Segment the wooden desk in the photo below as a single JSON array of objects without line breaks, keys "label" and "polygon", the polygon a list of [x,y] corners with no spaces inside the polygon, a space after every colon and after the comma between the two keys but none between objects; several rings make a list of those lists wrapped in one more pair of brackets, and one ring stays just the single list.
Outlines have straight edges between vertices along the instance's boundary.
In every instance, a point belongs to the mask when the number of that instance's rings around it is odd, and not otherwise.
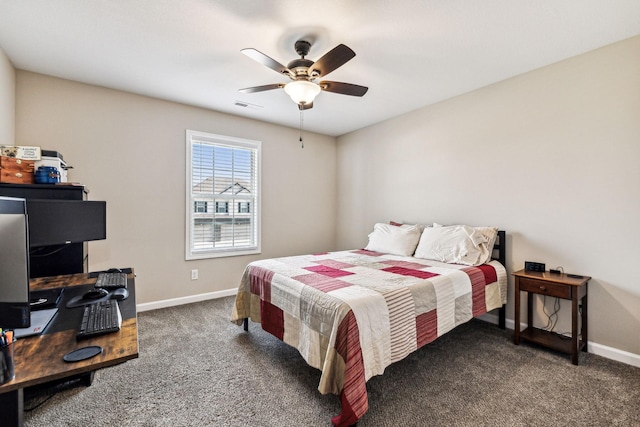
[{"label": "wooden desk", "polygon": [[[23,410],[24,388],[66,378],[86,375],[90,383],[95,370],[115,365],[138,357],[137,319],[135,297],[135,277],[133,270],[128,276],[129,297],[119,302],[120,309],[123,319],[120,331],[80,341],[76,341],[76,333],[82,317],[82,307],[66,308],[66,303],[75,296],[82,295],[96,283],[95,274],[77,274],[31,279],[30,286],[31,291],[64,287],[63,296],[58,305],[58,312],[46,329],[44,334],[36,336],[19,339],[14,343],[15,379],[0,386],[0,406],[3,410],[3,426],[23,426]],[[64,362],[62,357],[71,350],[97,344],[103,348],[102,354],[83,361],[70,363]]]},{"label": "wooden desk", "polygon": [[[570,277],[565,274],[558,274],[547,272],[536,272],[521,270],[514,273],[515,279],[515,291],[514,344],[519,345],[521,339],[541,345],[571,355],[572,364],[578,365],[578,355],[580,350],[587,352],[588,337],[587,320],[587,295],[588,283],[591,277],[585,276],[578,278]],[[571,315],[572,326],[571,335],[568,339],[556,333],[533,327],[533,294],[550,296],[570,300],[572,304]],[[527,327],[524,331],[520,331],[520,291],[527,292]],[[581,313],[582,317],[580,339],[578,335],[578,318]],[[582,304],[580,313],[579,303]]]}]

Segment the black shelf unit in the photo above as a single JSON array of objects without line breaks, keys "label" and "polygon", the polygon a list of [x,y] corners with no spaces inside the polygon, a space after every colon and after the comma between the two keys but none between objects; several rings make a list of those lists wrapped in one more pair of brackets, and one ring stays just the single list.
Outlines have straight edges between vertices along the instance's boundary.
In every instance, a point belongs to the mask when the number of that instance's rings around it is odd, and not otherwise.
[{"label": "black shelf unit", "polygon": [[[86,256],[86,243],[73,243],[65,245],[58,245],[33,248],[30,252],[30,277],[34,278],[87,272],[85,264]],[[83,185],[25,184],[6,184],[0,183],[0,196],[11,197],[18,197],[28,199],[86,200],[88,191]]]}]

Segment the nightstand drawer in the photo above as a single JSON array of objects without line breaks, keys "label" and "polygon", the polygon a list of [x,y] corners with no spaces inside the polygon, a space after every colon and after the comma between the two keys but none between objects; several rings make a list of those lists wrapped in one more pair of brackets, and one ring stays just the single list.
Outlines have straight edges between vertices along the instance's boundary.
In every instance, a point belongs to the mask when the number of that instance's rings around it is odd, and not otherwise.
[{"label": "nightstand drawer", "polygon": [[551,283],[550,282],[520,277],[519,280],[519,290],[544,295],[566,299],[571,299],[571,286]]}]

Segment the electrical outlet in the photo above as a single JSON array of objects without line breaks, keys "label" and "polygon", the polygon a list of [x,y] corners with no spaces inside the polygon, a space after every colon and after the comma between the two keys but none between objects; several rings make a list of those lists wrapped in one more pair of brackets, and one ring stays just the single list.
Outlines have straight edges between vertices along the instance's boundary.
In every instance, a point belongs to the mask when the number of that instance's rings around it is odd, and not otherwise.
[{"label": "electrical outlet", "polygon": [[197,269],[193,269],[192,271],[191,269],[191,280],[197,280],[198,278],[198,271]]}]

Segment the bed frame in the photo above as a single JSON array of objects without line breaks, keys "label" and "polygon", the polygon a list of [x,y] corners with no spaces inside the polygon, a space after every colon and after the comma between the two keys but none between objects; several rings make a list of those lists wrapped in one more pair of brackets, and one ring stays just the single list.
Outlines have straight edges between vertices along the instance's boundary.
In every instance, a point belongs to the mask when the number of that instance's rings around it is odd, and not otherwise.
[{"label": "bed frame", "polygon": [[[501,263],[506,269],[506,232],[503,230],[498,230],[496,241],[493,249],[494,253],[491,259],[494,259]],[[499,308],[498,317],[498,326],[502,329],[506,329],[506,305]]]}]

